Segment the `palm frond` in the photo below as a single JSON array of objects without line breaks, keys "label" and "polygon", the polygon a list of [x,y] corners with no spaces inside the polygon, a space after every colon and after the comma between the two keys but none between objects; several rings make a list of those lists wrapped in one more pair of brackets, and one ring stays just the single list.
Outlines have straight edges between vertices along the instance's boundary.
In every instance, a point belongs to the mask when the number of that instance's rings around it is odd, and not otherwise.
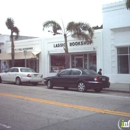
[{"label": "palm frond", "polygon": [[43,23],[43,30],[46,28],[52,27],[52,28],[54,35],[59,34],[61,33],[58,33],[58,30],[62,30],[60,25],[56,22],[52,20],[51,21],[47,21]]},{"label": "palm frond", "polygon": [[76,32],[71,35],[73,36],[71,37],[76,38],[80,40],[84,40],[88,42],[88,44],[91,44],[93,42],[91,36],[90,35],[85,33],[86,32]]},{"label": "palm frond", "polygon": [[67,31],[72,32],[75,28],[75,22],[71,21],[73,22],[69,22],[66,28]]},{"label": "palm frond", "polygon": [[14,26],[14,20],[11,18],[7,18],[6,22],[5,23],[8,29],[12,29]]},{"label": "palm frond", "polygon": [[90,27],[88,30],[90,37],[93,38],[94,34],[94,30]]},{"label": "palm frond", "polygon": [[126,3],[127,10],[128,9],[130,9],[130,0],[127,0]]},{"label": "palm frond", "polygon": [[14,31],[12,32],[16,34],[15,39],[17,40],[19,36],[19,29],[17,27],[13,27],[12,31]]},{"label": "palm frond", "polygon": [[72,36],[72,37],[84,40],[90,43],[91,45],[92,41],[92,40],[94,33],[93,29],[91,28],[89,24],[81,22],[75,23],[76,22],[72,22],[68,23],[67,27],[67,31],[70,32],[71,32]]}]

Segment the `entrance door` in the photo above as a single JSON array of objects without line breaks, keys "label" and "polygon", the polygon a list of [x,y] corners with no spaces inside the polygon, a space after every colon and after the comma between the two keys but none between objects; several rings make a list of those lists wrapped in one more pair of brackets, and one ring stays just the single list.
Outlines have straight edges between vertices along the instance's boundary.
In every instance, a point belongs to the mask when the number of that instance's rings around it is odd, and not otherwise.
[{"label": "entrance door", "polygon": [[78,68],[84,68],[84,63],[83,56],[76,56],[75,59],[75,67]]}]

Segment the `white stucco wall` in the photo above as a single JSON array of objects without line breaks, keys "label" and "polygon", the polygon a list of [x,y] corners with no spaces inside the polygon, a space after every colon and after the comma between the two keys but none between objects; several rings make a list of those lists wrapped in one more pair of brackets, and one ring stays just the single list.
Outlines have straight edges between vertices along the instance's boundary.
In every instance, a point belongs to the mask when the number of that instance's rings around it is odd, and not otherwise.
[{"label": "white stucco wall", "polygon": [[103,70],[104,74],[109,76],[110,77],[110,81],[114,83],[130,83],[129,78],[130,78],[130,74],[118,74],[117,54],[117,47],[120,46],[130,46],[130,11],[126,9],[125,1],[126,0],[122,1],[106,5],[103,6],[103,55],[104,53],[103,62]]}]

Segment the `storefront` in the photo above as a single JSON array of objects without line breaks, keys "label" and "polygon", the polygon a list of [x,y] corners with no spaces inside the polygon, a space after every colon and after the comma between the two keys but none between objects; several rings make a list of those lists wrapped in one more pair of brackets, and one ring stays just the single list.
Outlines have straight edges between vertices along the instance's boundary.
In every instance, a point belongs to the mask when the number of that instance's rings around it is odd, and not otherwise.
[{"label": "storefront", "polygon": [[[31,39],[18,41],[15,41],[15,67],[22,67],[20,66],[25,67],[23,66],[29,67],[33,69],[37,72],[39,72],[39,59],[41,51],[41,47],[42,39],[36,38],[35,39]],[[1,53],[0,54],[0,60],[2,61],[1,64],[5,61],[7,62],[9,68],[10,66],[11,68],[11,44],[12,43],[9,42],[5,43],[4,47],[5,52]]]},{"label": "storefront", "polygon": [[[99,30],[95,30],[94,34],[93,43],[94,44],[89,45],[84,41],[76,39],[70,38],[68,38],[68,47],[70,59],[70,67],[72,68],[76,67],[77,68],[84,68],[91,69],[97,72],[99,68],[102,68],[102,55],[103,57],[102,50],[102,31],[101,29]],[[42,60],[41,65],[45,65],[40,69],[42,70],[46,78],[46,76],[52,76],[56,74],[58,72],[65,68],[65,53],[63,48],[64,44],[64,40],[62,36],[60,37],[54,37],[50,39],[45,39],[43,40],[42,49]]]},{"label": "storefront", "polygon": [[[89,53],[85,52],[87,53],[75,54],[70,54],[70,67],[73,68],[82,68],[91,69],[95,71],[97,71],[96,57],[96,53]],[[50,55],[50,72],[57,72],[65,68],[65,54],[60,54],[62,55]]]}]

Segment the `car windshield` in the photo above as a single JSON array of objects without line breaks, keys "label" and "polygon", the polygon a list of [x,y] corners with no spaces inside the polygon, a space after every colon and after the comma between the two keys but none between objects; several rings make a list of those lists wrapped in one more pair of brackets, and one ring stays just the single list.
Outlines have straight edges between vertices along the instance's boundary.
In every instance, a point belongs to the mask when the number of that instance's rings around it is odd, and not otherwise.
[{"label": "car windshield", "polygon": [[21,68],[20,71],[23,72],[35,72],[33,69],[29,68]]},{"label": "car windshield", "polygon": [[98,73],[94,72],[96,71],[84,69],[83,72],[83,74],[92,75],[98,75]]}]

